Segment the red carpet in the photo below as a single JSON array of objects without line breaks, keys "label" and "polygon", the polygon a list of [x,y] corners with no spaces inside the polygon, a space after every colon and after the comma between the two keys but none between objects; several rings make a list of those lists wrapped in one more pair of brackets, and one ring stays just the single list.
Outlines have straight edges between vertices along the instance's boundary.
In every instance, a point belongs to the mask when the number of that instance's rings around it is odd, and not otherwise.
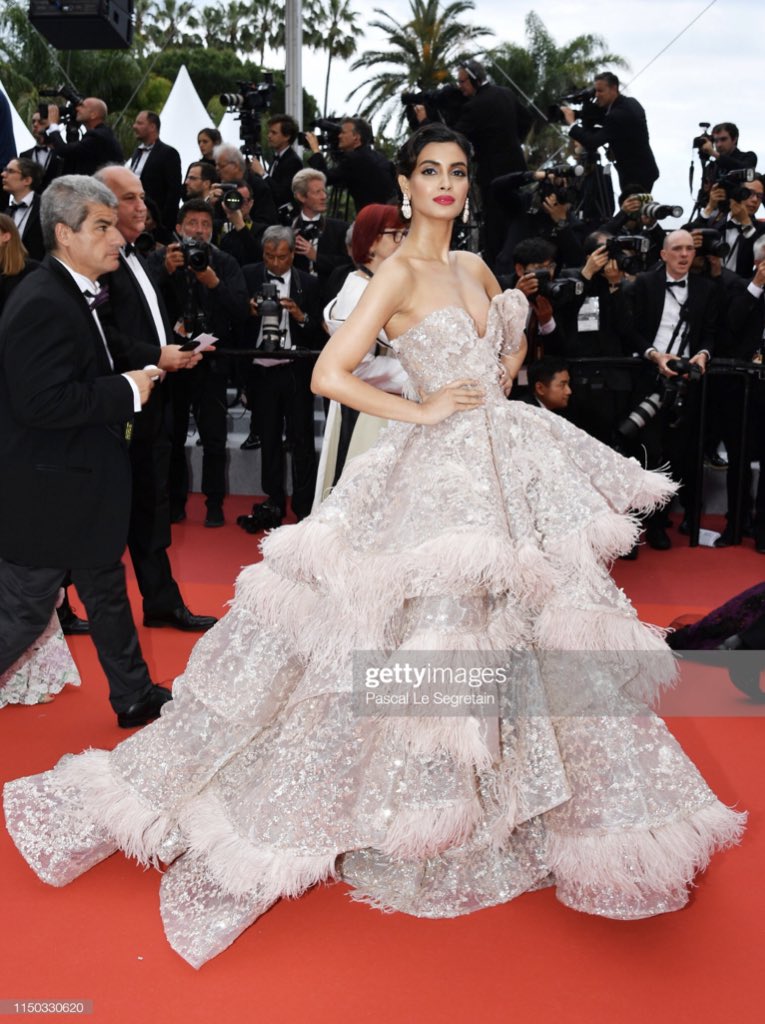
[{"label": "red carpet", "polygon": [[[640,922],[622,923],[587,917],[560,906],[550,890],[526,895],[509,904],[455,920],[429,921],[384,914],[348,900],[344,886],[319,887],[297,901],[281,901],[221,956],[196,973],[170,950],[163,935],[158,908],[158,876],[117,855],[60,891],[38,882],[0,829],[3,928],[0,938],[0,1000],[93,1000],[95,1024],[145,1024],[187,1022],[303,1024],[515,1022],[519,1024],[631,1024],[638,1021],[719,1024],[761,1021],[760,964],[765,899],[760,884],[765,847],[762,830],[764,724],[717,669],[704,669],[701,684],[716,717],[673,718],[669,725],[722,800],[750,810],[750,826],[741,847],[716,858],[684,912]],[[83,688],[63,692],[51,705],[0,711],[0,773],[3,780],[49,768],[62,754],[89,746],[111,747],[122,738],[106,701],[105,683],[88,638],[77,638],[71,646],[83,675]],[[724,551],[688,548],[684,539],[668,553],[643,550],[636,563],[619,562],[613,573],[645,618],[665,625],[682,612],[705,611],[762,578],[765,562],[748,547]],[[248,510],[248,500],[232,498],[226,503],[227,527],[216,531],[202,529],[202,504],[191,502],[188,521],[174,528],[173,560],[187,602],[195,613],[223,613],[238,567],[255,559],[257,542],[233,525],[237,513]],[[171,678],[182,670],[194,639],[171,630],[140,630],[141,642],[157,680]],[[74,1018],[47,1014],[43,1019],[61,1021]],[[137,618],[141,607],[130,584]]]}]

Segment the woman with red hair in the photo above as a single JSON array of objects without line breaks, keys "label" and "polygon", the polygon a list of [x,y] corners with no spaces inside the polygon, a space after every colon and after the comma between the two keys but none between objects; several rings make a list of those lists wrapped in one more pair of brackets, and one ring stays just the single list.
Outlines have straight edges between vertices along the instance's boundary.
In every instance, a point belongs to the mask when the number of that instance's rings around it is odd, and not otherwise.
[{"label": "woman with red hair", "polygon": [[[345,321],[359,301],[367,285],[385,259],[395,251],[408,232],[397,205],[370,204],[360,211],[352,225],[351,254],[357,269],[350,273],[337,297],[329,303],[324,312],[325,323],[330,334],[334,333]],[[388,421],[356,412],[335,402],[330,402],[317,475],[317,483],[313,508],[317,507],[338,480],[347,459],[368,449]],[[401,394],[408,380],[399,361],[388,349],[385,334],[381,332],[374,346],[354,372],[363,380],[389,393]],[[379,354],[382,347],[386,354]]]}]

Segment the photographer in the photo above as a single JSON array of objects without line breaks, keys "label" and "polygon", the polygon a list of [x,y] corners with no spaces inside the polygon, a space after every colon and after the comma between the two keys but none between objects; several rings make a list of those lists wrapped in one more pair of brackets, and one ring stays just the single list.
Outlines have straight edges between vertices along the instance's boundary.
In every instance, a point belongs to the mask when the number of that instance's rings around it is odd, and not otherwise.
[{"label": "photographer", "polygon": [[250,218],[261,234],[267,226],[278,223],[278,215],[271,191],[266,183],[260,176],[249,171],[246,159],[236,146],[223,144],[214,148],[215,165],[220,181],[211,188],[208,201],[214,206],[216,224],[220,229],[227,220],[221,206],[222,199],[227,192],[235,191],[242,181],[246,181],[250,186],[253,204],[250,210]]},{"label": "photographer", "polygon": [[316,134],[305,132],[306,143],[312,152],[307,165],[324,173],[328,185],[347,189],[354,203],[356,212],[371,203],[386,203],[398,195],[392,163],[382,154],[372,148],[373,136],[371,126],[361,118],[343,118],[340,124],[336,142],[338,162],[330,169],[320,149]]},{"label": "photographer", "polygon": [[619,77],[609,72],[603,72],[594,77],[594,111],[585,105],[581,125],[575,125],[577,115],[569,106],[560,107],[565,122],[570,126],[569,135],[591,152],[601,147],[608,147],[608,158],[616,165],[621,189],[625,190],[628,183],[639,182],[642,192],[649,192],[660,174],[651,147],[644,109],[634,98],[624,96],[619,92]]},{"label": "photographer", "polygon": [[[514,253],[514,264],[515,276],[508,281],[500,281],[502,285],[522,291],[529,301],[529,316],[526,329],[530,358],[537,360],[547,355],[563,355],[567,345],[566,336],[556,321],[554,303],[557,289],[552,286],[555,275],[555,247],[544,238],[529,238],[518,244]],[[565,290],[573,292],[573,287]]]},{"label": "photographer", "polygon": [[682,208],[663,206],[653,200],[653,196],[642,191],[638,184],[630,184],[618,197],[619,209],[615,216],[603,222],[598,230],[612,236],[626,235],[633,236],[643,236],[649,242],[644,268],[658,263],[667,233],[658,221],[657,212],[662,218],[672,216],[682,216]]},{"label": "photographer", "polygon": [[[246,320],[249,312],[248,296],[242,272],[234,258],[211,245],[213,230],[213,214],[209,204],[195,198],[185,204],[179,212],[176,232],[182,241],[168,246],[165,251],[152,257],[152,264],[177,334],[185,341],[207,331],[215,336],[221,348],[231,344],[235,327]],[[185,451],[190,409],[194,409],[195,420],[203,448],[202,490],[206,497],[207,510],[205,525],[211,527],[223,526],[227,424],[226,392],[229,360],[209,352],[198,366],[172,378],[174,423],[170,486],[171,516],[176,523],[185,517],[185,506],[188,490],[188,474]]]},{"label": "photographer", "polygon": [[299,133],[299,124],[288,114],[278,114],[269,118],[267,124],[267,141],[273,152],[273,159],[267,171],[256,157],[251,160],[251,170],[265,179],[271,190],[277,209],[290,202],[292,197],[292,182],[295,175],[303,169],[303,163],[293,147]]},{"label": "photographer", "polygon": [[108,111],[106,103],[99,98],[89,97],[78,101],[75,106],[76,122],[85,128],[85,134],[77,141],[70,143],[64,142],[59,106],[52,104],[48,106],[48,117],[49,125],[46,132],[47,137],[57,156],[64,159],[64,173],[73,174],[91,175],[102,166],[109,163],[124,163],[124,156],[120,145],[110,126],[106,122]]},{"label": "photographer", "polygon": [[738,147],[739,131],[736,125],[728,122],[715,125],[712,129],[711,136],[705,134],[694,140],[702,160],[713,158],[713,162],[707,165],[705,172],[705,180],[711,183],[717,178],[731,171],[757,167],[757,154],[753,152],[743,152]]},{"label": "photographer", "polygon": [[496,259],[494,270],[497,275],[505,275],[513,272],[515,247],[524,239],[543,238],[554,244],[556,264],[562,266],[579,268],[584,260],[584,255],[572,222],[572,207],[579,199],[574,166],[563,165],[554,169],[511,173],[495,179],[490,185],[494,199],[504,212],[504,221],[508,226],[502,247]]},{"label": "photographer", "polygon": [[55,154],[46,132],[49,123],[47,117],[42,119],[38,110],[32,114],[30,128],[35,140],[35,146],[20,153],[20,157],[32,159],[40,167],[41,179],[35,189],[38,193],[42,193],[51,181],[63,173],[63,160]]},{"label": "photographer", "polygon": [[753,244],[765,231],[765,225],[754,219],[761,205],[765,191],[764,178],[756,173],[753,180],[740,182],[735,179],[731,180],[726,177],[718,180],[710,190],[706,205],[692,227],[714,228],[731,249],[723,258],[723,266],[748,279],[753,265]]},{"label": "photographer", "polygon": [[344,221],[326,216],[327,203],[326,176],[320,171],[305,167],[296,174],[292,183],[294,198],[300,212],[291,225],[295,235],[295,267],[318,277],[323,299],[328,279],[334,270],[348,261],[345,240],[348,224]]},{"label": "photographer", "polygon": [[[266,500],[253,506],[252,513],[239,519],[239,525],[251,534],[280,525],[286,510],[283,436],[287,436],[290,446],[292,469],[292,509],[299,520],[310,513],[316,481],[316,459],[313,416],[314,401],[309,382],[315,360],[308,357],[273,359],[266,356],[254,360],[248,387],[248,403],[253,412],[252,430],[261,438],[261,484]],[[263,348],[264,353],[283,347],[319,350],[326,339],[322,326],[322,305],[316,279],[294,267],[295,237],[289,228],[276,226],[268,229],[263,238],[264,263],[244,270],[251,301],[252,317],[245,329],[249,347]]]},{"label": "photographer", "polygon": [[[680,501],[687,510],[695,476],[695,432],[698,428],[696,382],[704,372],[713,348],[717,327],[719,305],[717,284],[707,277],[689,274],[696,250],[691,234],[684,229],[668,233],[661,255],[662,266],[639,275],[625,287],[626,313],[625,336],[630,350],[646,359],[646,370],[637,384],[638,396],[655,398],[657,410],[628,442],[639,456],[644,450],[647,468],[657,468],[669,460],[674,478],[681,482]],[[657,513],[647,521],[647,542],[660,551],[672,546],[665,528],[669,523],[665,513]],[[686,363],[673,362],[679,358]]]},{"label": "photographer", "polygon": [[225,215],[229,229],[221,234],[220,245],[221,250],[233,256],[240,266],[257,263],[262,259],[262,237],[266,228],[260,224],[255,224],[251,217],[253,202],[250,185],[243,181],[238,184],[235,190],[224,194],[221,205]]}]

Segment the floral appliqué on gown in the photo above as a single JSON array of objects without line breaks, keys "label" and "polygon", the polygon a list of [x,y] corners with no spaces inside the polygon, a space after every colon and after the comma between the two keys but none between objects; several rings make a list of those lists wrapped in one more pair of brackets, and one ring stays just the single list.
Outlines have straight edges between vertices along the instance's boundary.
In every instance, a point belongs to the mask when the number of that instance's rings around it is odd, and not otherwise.
[{"label": "floral appliqu\u00e9 on gown", "polygon": [[[416,915],[443,918],[493,905],[549,884],[570,907],[623,920],[680,909],[695,872],[705,867],[713,851],[739,839],[745,817],[720,804],[659,718],[644,706],[673,675],[673,661],[660,632],[643,624],[608,574],[608,564],[635,543],[639,523],[628,511],[649,511],[670,499],[674,484],[618,455],[553,414],[505,398],[498,386],[498,355],[515,347],[525,324],[526,299],[514,290],[492,301],[484,337],[462,307],[436,310],[392,342],[412,382],[428,393],[459,377],[479,380],[486,389],[486,405],[431,426],[392,423],[371,450],[355,459],[316,515],[272,532],[263,543],[263,562],[242,571],[230,613],[199,641],[160,719],[108,752],[95,750],[64,758],[51,772],[10,782],[5,789],[6,822],[19,850],[42,879],[59,886],[119,849],[145,863],[166,864],[160,887],[162,918],[170,944],[195,967],[220,952],[275,901],[331,877],[349,882],[357,899]],[[353,702],[353,651],[520,651],[526,674],[513,685],[532,712],[495,717],[405,718],[359,715]],[[592,655],[598,697],[594,704],[571,664],[585,665]]]}]

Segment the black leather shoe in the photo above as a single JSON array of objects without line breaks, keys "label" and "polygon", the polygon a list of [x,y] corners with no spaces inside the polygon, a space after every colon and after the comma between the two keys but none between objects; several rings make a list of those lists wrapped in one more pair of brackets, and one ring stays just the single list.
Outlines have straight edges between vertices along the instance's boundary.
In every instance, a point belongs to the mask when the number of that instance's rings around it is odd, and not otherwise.
[{"label": "black leather shoe", "polygon": [[686,536],[690,536],[690,525],[689,521],[686,516],[680,523],[678,527],[678,531],[681,535]]},{"label": "black leather shoe", "polygon": [[239,516],[236,523],[248,533],[255,534],[262,531],[279,527],[282,523],[283,513],[277,506],[265,502],[259,505],[254,505],[251,515],[245,516]]},{"label": "black leather shoe", "polygon": [[223,512],[222,505],[218,504],[208,504],[204,522],[204,526],[208,528],[217,528],[225,525],[225,520]]},{"label": "black leather shoe", "polygon": [[672,541],[666,531],[660,526],[654,525],[648,527],[646,531],[646,541],[649,546],[656,550],[666,550],[672,547]]},{"label": "black leather shoe", "polygon": [[706,455],[705,460],[705,464],[711,468],[717,470],[728,469],[728,462],[716,452],[713,452]]},{"label": "black leather shoe", "polygon": [[147,627],[168,627],[188,632],[203,632],[211,628],[217,621],[216,617],[195,615],[184,605],[163,614],[144,615],[143,625]]},{"label": "black leather shoe", "polygon": [[186,519],[186,514],[185,507],[180,507],[170,511],[170,520],[171,524],[176,524],[181,522]]},{"label": "black leather shoe", "polygon": [[90,634],[90,627],[88,621],[77,616],[73,613],[70,606],[62,612],[61,608],[58,612],[59,623],[61,627],[63,634],[67,636],[86,635]]},{"label": "black leather shoe", "polygon": [[725,548],[733,545],[733,535],[731,530],[726,527],[720,535],[714,542],[714,548]]},{"label": "black leather shoe", "polygon": [[250,432],[248,436],[240,446],[240,449],[246,451],[259,449],[261,446],[261,440],[259,436],[253,432]]},{"label": "black leather shoe", "polygon": [[172,699],[172,692],[164,686],[155,685],[146,697],[130,706],[126,711],[117,713],[118,726],[126,729],[144,725],[159,716],[163,705]]}]

